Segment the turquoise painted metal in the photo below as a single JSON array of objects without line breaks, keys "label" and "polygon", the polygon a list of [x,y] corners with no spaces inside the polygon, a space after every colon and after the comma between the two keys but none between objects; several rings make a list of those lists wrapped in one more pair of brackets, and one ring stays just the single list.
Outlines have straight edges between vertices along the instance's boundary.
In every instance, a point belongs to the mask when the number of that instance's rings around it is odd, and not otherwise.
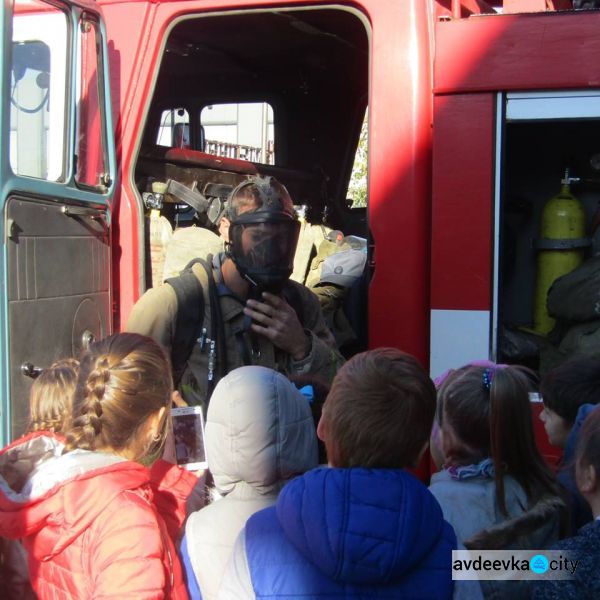
[{"label": "turquoise painted metal", "polygon": [[4,207],[6,198],[3,184],[5,180],[4,165],[8,164],[9,120],[8,100],[9,96],[6,82],[10,80],[10,61],[4,59],[8,43],[11,37],[10,11],[8,10],[9,2],[5,0],[0,5],[0,46],[2,70],[0,80],[0,133],[0,213],[2,226],[0,230],[0,347],[0,446],[4,446],[8,440],[8,431],[10,420],[9,383],[8,375],[9,361],[7,331],[8,316],[7,305],[6,251]]},{"label": "turquoise painted metal", "polygon": [[[112,116],[106,30],[100,17],[100,29],[102,40],[103,94],[101,98],[104,114],[106,162],[109,177],[105,188],[101,193],[76,186],[74,173],[75,155],[77,89],[75,73],[79,48],[77,43],[67,44],[70,54],[68,62],[71,71],[67,76],[67,90],[65,122],[65,155],[66,159],[62,181],[50,181],[16,175],[10,167],[10,116],[12,48],[12,21],[13,17],[12,2],[4,0],[0,6],[0,44],[2,71],[0,82],[0,190],[0,213],[2,220],[0,235],[0,419],[0,448],[11,441],[10,358],[8,283],[7,230],[6,202],[14,193],[35,198],[45,198],[106,206],[107,221],[110,225],[111,204],[117,171]],[[74,40],[83,12],[99,14],[98,5],[94,2],[63,2],[68,11],[69,36]],[[17,328],[19,335],[28,335],[29,323],[22,323]]]}]

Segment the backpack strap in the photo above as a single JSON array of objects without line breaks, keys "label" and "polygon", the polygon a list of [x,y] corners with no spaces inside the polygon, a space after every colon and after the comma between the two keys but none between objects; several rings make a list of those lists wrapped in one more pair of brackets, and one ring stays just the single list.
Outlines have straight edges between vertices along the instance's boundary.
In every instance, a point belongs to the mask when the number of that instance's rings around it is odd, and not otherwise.
[{"label": "backpack strap", "polygon": [[192,269],[193,265],[198,262],[204,264],[203,259],[195,259],[189,262],[179,276],[170,278],[165,281],[174,289],[177,300],[177,312],[174,335],[171,345],[171,360],[175,386],[179,382],[195,343],[201,335],[204,318],[205,301],[203,287]]}]

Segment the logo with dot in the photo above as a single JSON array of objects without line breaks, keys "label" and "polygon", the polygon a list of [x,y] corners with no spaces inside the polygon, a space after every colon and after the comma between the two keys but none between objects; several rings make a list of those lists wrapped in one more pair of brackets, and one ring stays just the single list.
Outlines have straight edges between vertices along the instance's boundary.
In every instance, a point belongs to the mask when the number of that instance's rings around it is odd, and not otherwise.
[{"label": "logo with dot", "polygon": [[543,555],[539,554],[534,556],[530,559],[530,569],[534,572],[538,574],[543,574],[548,570],[549,566],[549,560]]}]

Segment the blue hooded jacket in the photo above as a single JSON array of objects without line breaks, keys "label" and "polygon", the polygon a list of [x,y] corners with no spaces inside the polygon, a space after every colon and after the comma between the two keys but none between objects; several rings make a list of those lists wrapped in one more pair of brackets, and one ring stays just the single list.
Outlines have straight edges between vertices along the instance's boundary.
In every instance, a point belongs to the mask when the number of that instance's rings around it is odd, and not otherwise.
[{"label": "blue hooded jacket", "polygon": [[246,526],[246,552],[252,584],[257,598],[276,598],[290,596],[297,598],[331,597],[398,598],[405,597],[452,598],[451,552],[457,545],[454,531],[443,519],[441,508],[426,487],[410,474],[401,470],[318,468],[292,480],[282,491],[275,506],[258,512],[249,519]]}]

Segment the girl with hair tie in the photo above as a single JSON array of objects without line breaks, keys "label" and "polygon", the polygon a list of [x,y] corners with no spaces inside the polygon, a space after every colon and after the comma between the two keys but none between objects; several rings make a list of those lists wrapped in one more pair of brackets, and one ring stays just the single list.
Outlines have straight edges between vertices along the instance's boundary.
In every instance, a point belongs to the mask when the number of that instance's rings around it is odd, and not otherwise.
[{"label": "girl with hair tie", "polygon": [[[438,390],[437,418],[439,423],[443,469],[432,476],[430,490],[441,505],[445,518],[454,528],[458,541],[469,550],[531,549],[546,548],[565,534],[567,518],[563,493],[553,474],[542,458],[535,444],[529,395],[536,388],[537,379],[533,372],[520,366],[467,366],[450,373]],[[492,597],[500,589],[516,598],[529,596],[525,582],[481,581],[485,597]]]}]

